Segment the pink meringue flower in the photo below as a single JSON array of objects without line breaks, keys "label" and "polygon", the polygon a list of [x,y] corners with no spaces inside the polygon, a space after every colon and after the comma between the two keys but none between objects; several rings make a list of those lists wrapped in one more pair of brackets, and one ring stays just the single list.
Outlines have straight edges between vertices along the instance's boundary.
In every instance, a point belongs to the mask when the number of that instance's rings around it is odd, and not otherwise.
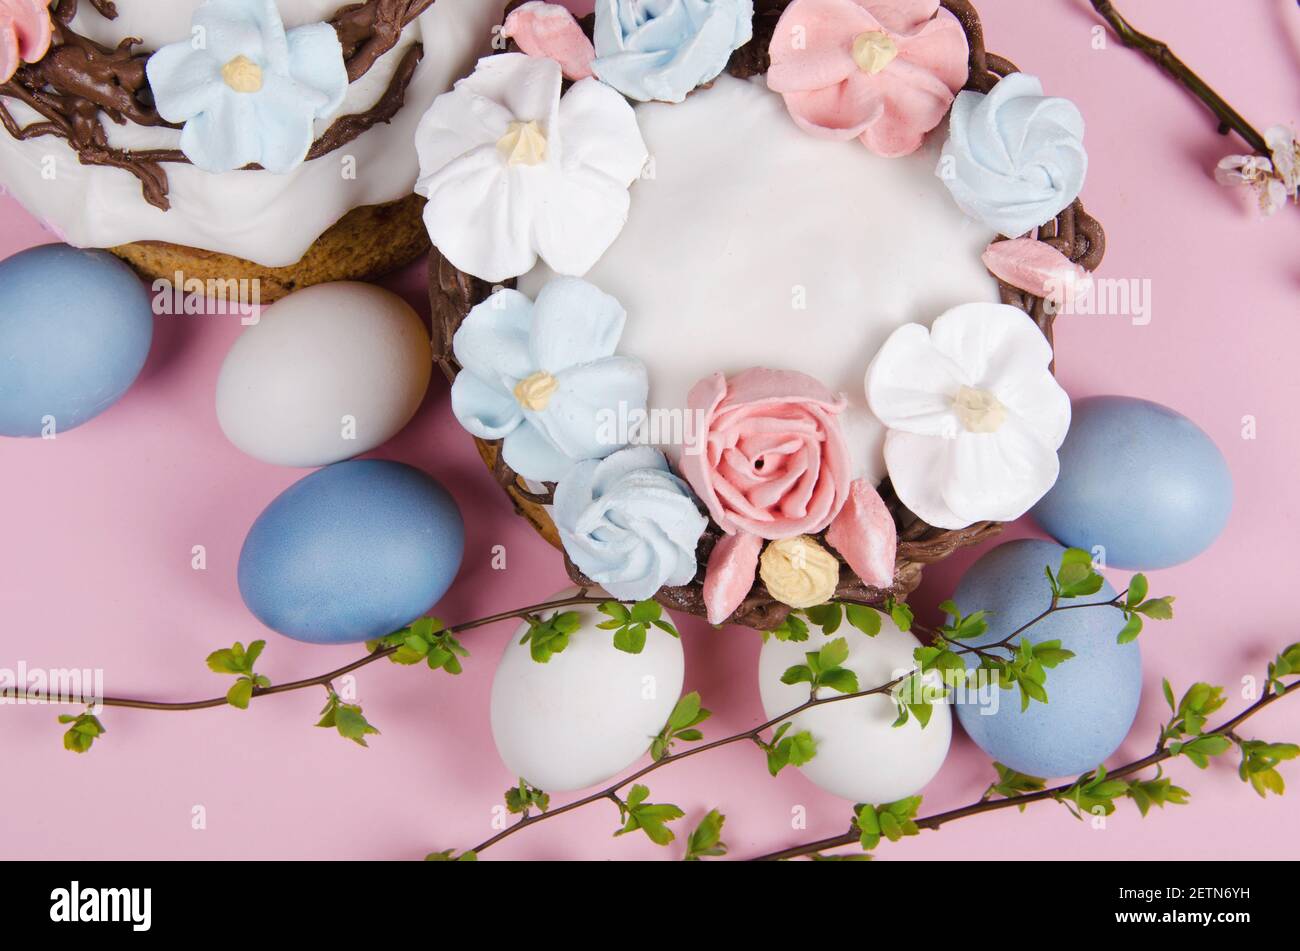
[{"label": "pink meringue flower", "polygon": [[727,379],[719,372],[695,384],[688,397],[689,409],[703,414],[702,445],[689,447],[682,457],[681,472],[707,507],[715,522],[728,534],[747,533],[771,540],[819,532],[827,527],[844,504],[849,491],[851,462],[838,417],[847,403],[814,379],[801,373],[754,368]]},{"label": "pink meringue flower", "polygon": [[13,76],[21,62],[33,63],[38,61],[48,52],[52,37],[52,26],[48,10],[50,0],[0,0],[0,82],[7,82]]},{"label": "pink meringue flower", "polygon": [[919,148],[925,135],[942,120],[968,76],[969,43],[959,21],[936,0],[793,0],[779,20],[770,48],[771,66],[766,78],[771,89],[782,94],[794,121],[811,134],[836,139],[858,138],[874,153],[888,157],[907,155]]}]

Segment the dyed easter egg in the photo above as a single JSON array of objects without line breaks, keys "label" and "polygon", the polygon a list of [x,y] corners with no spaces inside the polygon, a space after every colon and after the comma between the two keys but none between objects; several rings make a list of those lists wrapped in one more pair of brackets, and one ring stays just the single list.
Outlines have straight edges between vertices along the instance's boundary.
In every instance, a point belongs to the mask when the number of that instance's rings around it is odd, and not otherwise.
[{"label": "dyed easter egg", "polygon": [[272,464],[307,467],[330,464],[375,449],[400,431],[418,410],[429,383],[432,364],[429,337],[415,311],[397,295],[373,285],[344,282],[317,285],[291,294],[263,311],[259,321],[240,336],[225,358],[217,383],[216,408],[221,427],[231,442],[250,456]]},{"label": "dyed easter egg", "polygon": [[[947,702],[934,703],[929,724],[923,728],[915,717],[896,728],[897,707],[890,696],[877,695],[818,706],[792,717],[789,736],[807,729],[816,741],[816,756],[800,769],[819,788],[854,802],[887,803],[916,794],[937,774],[947,755],[951,737],[951,715]],[[769,638],[761,650],[759,662],[759,691],[766,715],[772,719],[806,702],[809,696],[807,683],[789,685],[781,682],[782,674],[792,666],[806,664],[805,653],[816,651],[835,638],[845,638],[850,652],[843,666],[855,672],[860,690],[886,683],[915,668],[913,652],[920,644],[914,636],[899,629],[890,618],[883,616],[880,633],[873,639],[846,625],[830,636],[813,628],[806,642],[791,642]],[[836,692],[823,687],[818,697],[835,696]]]},{"label": "dyed easter egg", "polygon": [[[528,645],[519,643],[529,627],[523,624],[510,640],[493,679],[490,707],[491,727],[497,750],[510,773],[547,792],[571,791],[604,783],[640,759],[667,721],[681,693],[684,677],[684,655],[680,640],[654,627],[649,630],[643,651],[633,655],[613,647],[613,631],[597,629],[596,624],[608,620],[591,605],[561,609],[579,612],[583,621],[564,649],[542,664],[532,659]],[[574,589],[556,594],[558,599],[577,593]]]},{"label": "dyed easter egg", "polygon": [[241,551],[238,568],[238,588],[249,610],[269,628],[298,640],[326,644],[359,642],[395,632],[429,610],[449,588],[460,566],[464,544],[463,522],[455,502],[441,485],[418,469],[391,461],[355,460],[324,468],[301,479],[272,501],[251,527]]},{"label": "dyed easter egg", "polygon": [[[957,696],[957,716],[968,735],[991,758],[1026,774],[1047,778],[1076,776],[1099,765],[1119,747],[1130,730],[1139,705],[1142,674],[1138,642],[1120,645],[1115,640],[1125,621],[1114,607],[1070,609],[1053,615],[1027,629],[1022,636],[1032,644],[1055,639],[1076,656],[1046,671],[1047,705],[1034,701],[1022,713],[1018,688],[1004,690],[992,685]],[[965,643],[980,647],[1000,640],[1050,606],[1051,594],[1043,569],[1059,567],[1063,548],[1051,542],[1025,539],[1004,543],[985,554],[965,573],[952,598],[964,615],[980,610],[988,611],[988,633]],[[1108,582],[1096,594],[1065,603],[1080,604],[1109,601],[1116,593]],[[968,667],[978,666],[974,655],[965,655]]]},{"label": "dyed easter egg", "polygon": [[1042,528],[1065,545],[1097,551],[1108,566],[1147,570],[1169,567],[1194,558],[1216,539],[1226,524],[1233,503],[1233,484],[1225,458],[1207,434],[1183,415],[1153,402],[1121,396],[1097,396],[1075,402],[1071,428],[1059,452],[1060,474],[1057,483],[1032,511]]},{"label": "dyed easter egg", "polygon": [[149,353],[153,331],[153,313],[148,289],[125,263],[106,251],[76,249],[62,243],[32,248],[0,262],[0,436],[37,436],[69,430],[94,418],[116,402],[136,380]]}]

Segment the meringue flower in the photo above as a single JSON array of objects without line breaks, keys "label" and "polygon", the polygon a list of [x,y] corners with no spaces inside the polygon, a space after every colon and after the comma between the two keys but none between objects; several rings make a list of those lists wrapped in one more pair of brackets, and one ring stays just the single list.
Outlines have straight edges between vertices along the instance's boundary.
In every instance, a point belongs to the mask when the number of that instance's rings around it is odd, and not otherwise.
[{"label": "meringue flower", "polygon": [[594,38],[596,58],[591,65],[594,75],[628,97],[640,101],[680,102],[694,89],[715,79],[725,68],[732,52],[752,39],[753,0],[596,0]]},{"label": "meringue flower", "polygon": [[900,501],[925,522],[940,528],[957,529],[982,520],[1011,521],[1023,514],[1055,483],[1059,470],[1058,450],[1068,430],[1071,412],[1069,398],[1049,371],[1053,351],[1038,327],[1023,311],[1009,305],[977,303],[959,306],[940,316],[929,330],[919,324],[906,324],[893,333],[868,367],[865,384],[870,409],[888,429],[883,450],[889,475]]},{"label": "meringue flower", "polygon": [[146,71],[159,114],[169,122],[184,123],[179,147],[195,166],[217,174],[255,163],[276,174],[286,174],[304,162],[314,140],[314,120],[331,117],[341,106],[350,82],[337,32],[328,23],[315,23],[286,31],[274,0],[209,0],[195,11],[192,22],[195,37],[162,47],[148,59]]},{"label": "meringue flower", "polygon": [[511,53],[484,57],[471,75],[436,100],[421,121],[415,138],[422,172],[415,191],[429,199],[423,216],[432,241],[455,267],[492,283],[523,274],[535,265],[539,256],[558,274],[583,276],[614,241],[626,222],[630,201],[628,188],[640,174],[649,156],[631,107],[617,92],[593,79],[580,80],[561,98],[562,68],[554,59]]},{"label": "meringue flower", "polygon": [[839,581],[840,563],[834,556],[809,536],[798,536],[770,542],[760,557],[759,574],[773,599],[796,609],[803,609],[823,604],[833,598]]},{"label": "meringue flower", "polygon": [[48,9],[50,0],[0,0],[0,82],[7,82],[14,74],[22,62],[33,63],[43,58],[48,51],[52,37],[52,26]]},{"label": "meringue flower", "polygon": [[964,213],[1008,237],[1018,237],[1051,220],[1077,198],[1082,189],[1087,169],[1087,155],[1083,147],[1084,121],[1077,107],[1067,99],[1044,97],[1040,80],[1020,72],[1003,77],[988,95],[966,90],[958,94],[951,111],[949,140],[945,143],[937,172]]},{"label": "meringue flower", "polygon": [[579,463],[557,484],[551,513],[568,557],[579,570],[618,599],[646,600],[665,585],[679,586],[689,583],[696,574],[696,547],[707,526],[707,518],[699,512],[686,484],[671,473],[663,453],[649,447],[629,447],[602,460]]},{"label": "meringue flower", "polygon": [[836,139],[857,138],[874,153],[888,157],[906,156],[921,146],[925,134],[940,123],[968,76],[969,44],[960,22],[936,0],[792,0],[776,26],[770,47],[771,67],[767,75],[768,87],[782,94],[792,117],[801,128],[815,135]]},{"label": "meringue flower", "polygon": [[613,355],[625,323],[625,311],[616,300],[580,278],[556,278],[543,287],[534,302],[513,289],[502,289],[470,311],[453,338],[453,351],[462,368],[451,389],[452,411],[462,426],[477,438],[503,441],[503,461],[518,474],[538,482],[555,482],[578,461],[603,458],[621,447],[610,443],[598,415],[623,403],[630,411],[644,410],[648,391],[646,370],[639,360]]}]

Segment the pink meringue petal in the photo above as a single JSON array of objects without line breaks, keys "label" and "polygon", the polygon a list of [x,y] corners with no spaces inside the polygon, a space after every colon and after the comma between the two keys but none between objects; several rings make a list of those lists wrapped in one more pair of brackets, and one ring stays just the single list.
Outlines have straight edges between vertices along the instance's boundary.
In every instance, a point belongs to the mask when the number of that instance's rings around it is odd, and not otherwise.
[{"label": "pink meringue petal", "polygon": [[856,480],[851,484],[848,499],[826,533],[825,539],[843,558],[864,583],[877,588],[886,588],[893,584],[897,549],[897,533],[893,517],[875,488],[866,480]]},{"label": "pink meringue petal", "polygon": [[858,70],[852,56],[852,45],[855,37],[861,33],[880,29],[880,23],[856,0],[795,0],[785,10],[775,29],[769,49],[771,63],[767,76],[768,88],[780,93],[809,91],[836,85]]},{"label": "pink meringue petal", "polygon": [[1061,306],[1074,299],[1090,282],[1089,272],[1073,262],[1052,246],[1032,238],[1019,238],[991,243],[981,257],[991,273],[1012,286],[1041,298],[1048,299]]},{"label": "pink meringue petal", "polygon": [[708,621],[712,624],[722,624],[735,612],[753,587],[759,556],[763,543],[762,539],[750,534],[724,535],[711,552],[703,585],[703,594]]},{"label": "pink meringue petal", "polygon": [[48,11],[49,0],[15,0],[4,5],[12,19],[17,38],[19,55],[23,61],[31,63],[39,61],[48,51],[52,38],[52,25]]},{"label": "pink meringue petal", "polygon": [[954,94],[964,86],[969,76],[969,44],[965,31],[954,15],[945,9],[941,9],[936,17],[912,35],[895,38],[899,48],[898,58],[926,71],[944,83]]},{"label": "pink meringue petal", "polygon": [[502,35],[511,39],[528,55],[553,59],[561,65],[563,75],[570,80],[578,80],[592,77],[591,64],[595,57],[594,48],[571,12],[559,4],[531,0],[510,12],[502,28]]},{"label": "pink meringue petal", "polygon": [[6,82],[15,74],[20,62],[19,46],[17,34],[12,18],[0,12],[0,82]]},{"label": "pink meringue petal", "polygon": [[[734,404],[748,404],[771,401],[787,404],[799,401],[805,401],[821,404],[836,413],[841,412],[847,404],[843,396],[835,393],[813,377],[796,371],[776,370],[761,368],[750,368],[731,377],[725,384],[730,402]],[[697,405],[691,400],[692,409]]]},{"label": "pink meringue petal", "polygon": [[792,118],[804,131],[818,137],[845,141],[858,137],[874,123],[881,119],[885,111],[885,102],[876,85],[859,71],[838,84],[820,89],[785,93],[784,99]]},{"label": "pink meringue petal", "polygon": [[886,157],[898,157],[908,155],[920,148],[926,134],[942,122],[954,98],[954,93],[942,80],[924,69],[906,61],[896,60],[891,66],[874,78],[885,107],[878,119],[865,127],[859,138],[873,153]]},{"label": "pink meringue petal", "polygon": [[[859,0],[886,29],[894,33],[910,33],[934,16],[940,5],[939,0]],[[940,15],[948,11],[940,11]]]}]

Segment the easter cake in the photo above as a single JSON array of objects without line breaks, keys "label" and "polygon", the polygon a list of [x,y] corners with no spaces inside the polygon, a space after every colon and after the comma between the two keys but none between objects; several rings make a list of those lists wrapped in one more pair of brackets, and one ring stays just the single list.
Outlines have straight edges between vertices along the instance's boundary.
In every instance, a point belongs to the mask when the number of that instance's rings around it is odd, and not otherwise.
[{"label": "easter cake", "polygon": [[1105,237],[1079,200],[1087,165],[1080,111],[986,49],[977,13],[967,0],[604,0],[582,21],[554,3],[510,3],[501,32],[510,42],[433,103],[416,132],[425,222],[434,246],[429,269],[436,352],[452,383],[452,409],[517,507],[563,553],[571,579],[631,599],[647,598],[722,623],[774,628],[792,611],[836,599],[873,605],[905,596],[919,583],[921,567],[988,536],[1029,509],[1055,482],[1071,407],[1053,374],[1052,321],[1101,261]]},{"label": "easter cake", "polygon": [[503,4],[477,0],[46,0],[5,0],[0,12],[0,182],[56,236],[76,246],[111,249],[149,277],[259,280],[262,302],[308,284],[378,275],[417,257],[429,244],[419,219],[421,201],[410,193],[418,171],[410,145],[419,116],[487,50]]}]

